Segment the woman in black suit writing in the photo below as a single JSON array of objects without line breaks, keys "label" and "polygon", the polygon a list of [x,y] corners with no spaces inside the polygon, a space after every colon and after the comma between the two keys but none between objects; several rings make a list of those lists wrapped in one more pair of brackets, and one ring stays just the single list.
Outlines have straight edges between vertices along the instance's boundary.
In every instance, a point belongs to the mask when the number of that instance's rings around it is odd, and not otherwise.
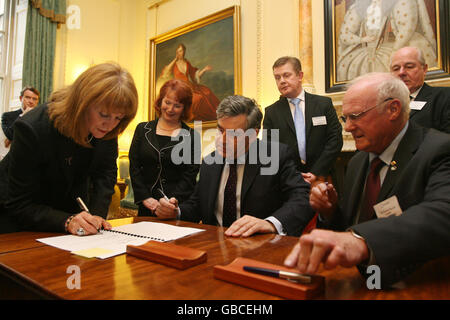
[{"label": "woman in black suit writing", "polygon": [[[73,84],[52,94],[49,103],[37,107],[16,122],[14,141],[8,154],[0,163],[0,221],[0,231],[5,232],[20,230],[26,230],[66,232],[81,235],[95,234],[100,227],[111,228],[105,220],[117,177],[116,161],[118,150],[117,137],[135,116],[138,103],[138,94],[133,80],[130,74],[119,66],[110,62],[91,67],[79,76]],[[79,208],[76,197],[82,198],[89,208],[88,212]]]},{"label": "woman in black suit writing", "polygon": [[155,102],[155,108],[159,118],[153,121],[141,123],[137,126],[129,152],[130,164],[130,176],[135,198],[135,203],[139,205],[139,215],[153,215],[156,208],[159,204],[159,199],[165,196],[176,198],[181,202],[187,199],[193,191],[199,167],[201,152],[199,134],[183,122],[191,118],[192,92],[190,88],[185,82],[178,80],[169,80],[161,87],[159,96]]}]

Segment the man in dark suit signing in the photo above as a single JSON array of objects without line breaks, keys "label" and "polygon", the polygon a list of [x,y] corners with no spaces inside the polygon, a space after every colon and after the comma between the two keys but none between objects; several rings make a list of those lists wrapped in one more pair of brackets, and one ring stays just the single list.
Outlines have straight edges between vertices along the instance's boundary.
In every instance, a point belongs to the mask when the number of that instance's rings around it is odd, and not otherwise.
[{"label": "man in dark suit signing", "polygon": [[450,134],[450,87],[434,87],[430,86],[424,82],[428,68],[421,50],[415,47],[404,47],[395,52],[391,58],[391,73],[401,79],[407,86],[409,90],[411,99],[410,110],[410,120],[424,127],[433,128]]},{"label": "man in dark suit signing", "polygon": [[13,139],[13,126],[15,122],[18,118],[22,116],[35,107],[36,107],[39,101],[40,94],[38,90],[32,87],[27,86],[22,89],[20,96],[20,100],[22,105],[20,109],[14,111],[6,112],[2,115],[1,123],[3,131],[6,137],[5,147],[8,147]]},{"label": "man in dark suit signing", "polygon": [[320,213],[323,227],[344,232],[315,229],[310,234],[302,236],[284,263],[289,266],[297,266],[301,272],[314,273],[322,262],[327,270],[340,265],[345,267],[358,266],[363,275],[367,275],[365,265],[379,265],[381,273],[381,286],[385,287],[399,281],[423,263],[450,254],[450,135],[431,129],[419,126],[409,120],[409,91],[402,81],[389,73],[374,73],[359,77],[351,84],[343,99],[343,118],[346,130],[352,134],[359,152],[350,160],[345,178],[343,195],[337,203],[338,196],[332,185],[319,184],[311,190],[310,205]]},{"label": "man in dark suit signing", "polygon": [[204,158],[200,168],[200,177],[194,192],[188,200],[180,204],[179,211],[175,197],[168,200],[160,198],[160,205],[156,210],[156,215],[164,219],[177,218],[184,220],[228,227],[224,234],[235,237],[248,237],[255,233],[273,233],[293,235],[299,235],[312,217],[313,213],[309,205],[309,186],[297,172],[291,152],[287,146],[257,139],[262,119],[262,114],[254,100],[240,96],[229,96],[221,102],[217,110],[217,123],[216,150]]},{"label": "man in dark suit signing", "polygon": [[277,86],[281,94],[280,100],[265,109],[263,128],[267,130],[268,138],[272,140],[276,137],[271,133],[273,129],[279,129],[279,142],[289,145],[292,149],[295,155],[297,167],[307,181],[314,181],[316,177],[322,180],[329,175],[332,167],[342,148],[343,142],[341,126],[330,98],[315,95],[305,92],[302,86],[303,73],[299,59],[292,57],[281,57],[273,64],[273,72]]}]

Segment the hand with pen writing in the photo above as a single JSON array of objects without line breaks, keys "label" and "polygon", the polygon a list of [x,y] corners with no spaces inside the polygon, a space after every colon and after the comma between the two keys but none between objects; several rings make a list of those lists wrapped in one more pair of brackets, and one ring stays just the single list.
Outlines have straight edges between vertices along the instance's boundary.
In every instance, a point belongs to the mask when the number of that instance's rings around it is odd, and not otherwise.
[{"label": "hand with pen writing", "polygon": [[155,211],[158,205],[159,205],[159,201],[156,199],[152,197],[146,199],[141,203],[143,203],[145,207],[146,207],[153,213],[155,213]]},{"label": "hand with pen writing", "polygon": [[111,230],[111,225],[105,220],[101,217],[92,215],[85,211],[83,211],[78,214],[69,217],[66,222],[66,231],[72,234],[82,236],[86,235],[97,234],[102,228],[107,230]]},{"label": "hand with pen writing", "polygon": [[172,219],[176,219],[178,215],[178,201],[177,199],[173,197],[169,199],[166,197],[160,199],[159,204],[156,209],[155,213],[158,218],[165,220]]},{"label": "hand with pen writing", "polygon": [[102,229],[111,230],[111,225],[105,220],[99,216],[95,216],[91,215],[88,208],[84,202],[81,197],[77,197],[76,200],[82,211],[78,215],[73,215],[66,220],[65,225],[65,231],[75,235],[82,236],[96,234]]},{"label": "hand with pen writing", "polygon": [[310,204],[314,211],[319,212],[325,219],[330,219],[335,210],[337,205],[338,199],[337,191],[331,183],[320,183],[311,188],[310,199]]}]

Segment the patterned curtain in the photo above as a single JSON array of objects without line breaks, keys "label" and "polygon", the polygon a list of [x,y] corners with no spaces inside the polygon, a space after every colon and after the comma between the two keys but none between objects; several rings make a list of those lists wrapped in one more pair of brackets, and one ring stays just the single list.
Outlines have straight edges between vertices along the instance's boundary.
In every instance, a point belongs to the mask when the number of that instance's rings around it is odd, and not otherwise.
[{"label": "patterned curtain", "polygon": [[56,41],[56,29],[66,21],[66,0],[29,0],[29,7],[27,15],[27,23],[25,39],[22,82],[23,86],[32,86],[40,91],[40,103],[46,103],[53,89],[53,79],[54,61]]}]

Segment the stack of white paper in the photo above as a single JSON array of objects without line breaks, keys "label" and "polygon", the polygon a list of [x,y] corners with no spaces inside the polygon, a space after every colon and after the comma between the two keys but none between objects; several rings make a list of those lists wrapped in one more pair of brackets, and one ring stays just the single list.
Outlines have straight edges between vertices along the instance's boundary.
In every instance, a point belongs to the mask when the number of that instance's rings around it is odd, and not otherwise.
[{"label": "stack of white paper", "polygon": [[146,222],[141,222],[137,223],[116,227],[109,231],[105,230],[98,234],[83,237],[70,235],[36,239],[45,244],[80,255],[87,257],[96,257],[102,259],[125,253],[127,245],[141,245],[150,240],[164,242],[178,239],[193,234],[204,231],[203,229],[192,228],[175,226],[162,223]]}]

